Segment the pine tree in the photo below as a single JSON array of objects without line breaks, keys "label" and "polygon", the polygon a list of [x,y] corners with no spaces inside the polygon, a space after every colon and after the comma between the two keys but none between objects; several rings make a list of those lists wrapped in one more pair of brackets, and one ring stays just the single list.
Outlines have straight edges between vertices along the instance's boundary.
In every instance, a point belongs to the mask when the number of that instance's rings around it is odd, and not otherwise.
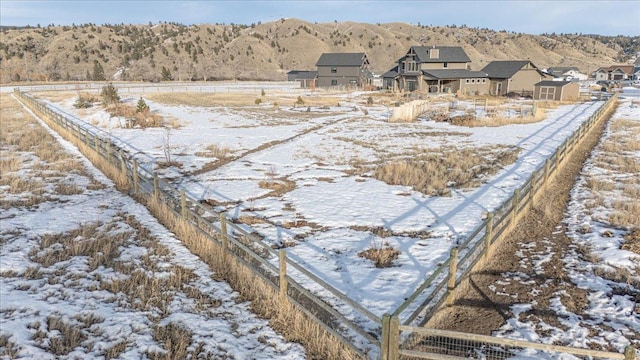
[{"label": "pine tree", "polygon": [[161,70],[161,77],[162,81],[170,81],[173,79],[169,70],[163,66]]},{"label": "pine tree", "polygon": [[148,106],[145,101],[141,96],[137,103],[137,107],[136,112],[139,113],[145,114],[149,112],[150,110],[149,106]]},{"label": "pine tree", "polygon": [[94,62],[93,76],[93,80],[96,81],[102,81],[106,80],[103,67],[102,66],[96,59]]},{"label": "pine tree", "polygon": [[118,103],[120,100],[117,90],[117,89],[113,84],[109,83],[109,84],[103,87],[101,92],[102,102],[105,106]]}]

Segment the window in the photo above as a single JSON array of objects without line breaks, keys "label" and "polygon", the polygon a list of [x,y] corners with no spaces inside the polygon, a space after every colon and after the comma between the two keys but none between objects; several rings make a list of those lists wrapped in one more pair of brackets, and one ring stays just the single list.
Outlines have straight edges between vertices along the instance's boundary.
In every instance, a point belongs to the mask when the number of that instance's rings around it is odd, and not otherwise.
[{"label": "window", "polygon": [[407,61],[406,64],[406,71],[409,72],[413,72],[418,71],[418,64],[414,61]]},{"label": "window", "polygon": [[483,84],[486,83],[486,78],[483,78],[482,81]]},{"label": "window", "polygon": [[331,67],[331,73],[337,73],[337,67]]},{"label": "window", "polygon": [[475,79],[471,79],[471,83],[474,84],[475,83]]},{"label": "window", "polygon": [[448,62],[444,62],[443,64],[443,68],[448,68]]},{"label": "window", "polygon": [[334,86],[338,85],[338,80],[331,80],[331,85]]},{"label": "window", "polygon": [[470,79],[465,79],[465,83],[468,84],[470,83]]}]

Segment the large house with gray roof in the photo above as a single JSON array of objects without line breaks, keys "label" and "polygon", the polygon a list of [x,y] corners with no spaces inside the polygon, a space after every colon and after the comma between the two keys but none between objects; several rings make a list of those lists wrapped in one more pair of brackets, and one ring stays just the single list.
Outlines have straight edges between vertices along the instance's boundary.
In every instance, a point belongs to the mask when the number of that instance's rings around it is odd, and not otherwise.
[{"label": "large house with gray roof", "polygon": [[322,87],[330,87],[335,86],[355,88],[364,87],[371,85],[372,74],[369,70],[369,61],[365,53],[322,53],[316,64],[317,68],[317,86]]},{"label": "large house with gray roof", "polygon": [[516,61],[492,61],[481,70],[486,73],[490,81],[489,90],[489,94],[497,96],[506,95],[532,96],[535,84],[545,80],[553,80],[552,76],[543,72],[529,60],[520,60]]},{"label": "large house with gray roof", "polygon": [[434,93],[453,93],[457,92],[479,94],[486,94],[488,90],[488,79],[486,74],[482,72],[469,70],[471,60],[461,47],[449,46],[412,46],[403,57],[398,60],[396,83],[396,89],[404,91],[426,91]]}]

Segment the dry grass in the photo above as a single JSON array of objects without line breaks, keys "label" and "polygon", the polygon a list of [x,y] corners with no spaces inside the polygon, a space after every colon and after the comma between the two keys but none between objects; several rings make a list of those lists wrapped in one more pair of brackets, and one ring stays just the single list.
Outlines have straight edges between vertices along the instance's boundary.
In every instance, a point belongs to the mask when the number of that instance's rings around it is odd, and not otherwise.
[{"label": "dry grass", "polygon": [[142,127],[140,128],[159,127],[163,125],[163,118],[159,115],[150,111],[138,112],[136,106],[120,103],[116,105],[112,104],[106,107],[107,112],[114,117],[123,117],[127,119],[126,124],[126,128]]},{"label": "dry grass", "polygon": [[231,285],[235,290],[239,292],[243,300],[251,301],[251,308],[253,312],[270,319],[270,325],[286,337],[289,341],[300,342],[306,348],[308,358],[344,360],[359,358],[336,339],[289,302],[281,302],[277,292],[245,266],[230,256],[224,257],[219,246],[205,237],[190,224],[178,218],[163,204],[151,197],[147,201],[147,205],[163,224],[174,232],[193,253],[199,256],[219,276]]},{"label": "dry grass", "polygon": [[358,256],[373,261],[377,268],[384,268],[393,266],[393,261],[397,259],[400,254],[400,251],[388,245],[388,243],[385,243],[377,245],[375,244],[371,248],[364,251],[358,253]]},{"label": "dry grass", "polygon": [[448,195],[448,188],[469,188],[479,185],[485,178],[494,174],[504,167],[516,161],[520,149],[487,147],[478,149],[466,149],[444,148],[438,153],[419,155],[409,159],[392,161],[378,166],[374,172],[374,178],[392,185],[410,186],[416,191],[433,195]]},{"label": "dry grass", "polygon": [[0,335],[0,356],[4,358],[13,359],[17,358],[19,350],[19,346],[10,340],[11,335],[2,334],[4,335]]},{"label": "dry grass", "polygon": [[214,355],[202,352],[204,344],[200,344],[193,349],[189,349],[192,343],[193,334],[186,328],[172,322],[165,325],[153,325],[153,338],[162,345],[164,352],[145,351],[144,353],[152,360],[189,359],[211,358]]},{"label": "dry grass", "polygon": [[515,116],[511,117],[501,116],[492,116],[480,118],[476,118],[473,116],[466,116],[458,118],[455,117],[451,119],[451,123],[455,125],[471,127],[495,127],[514,124],[526,124],[539,122],[546,119],[546,111],[539,109],[535,115],[529,113],[524,116]]},{"label": "dry grass", "polygon": [[87,337],[82,330],[78,328],[77,324],[73,324],[58,315],[51,315],[47,317],[46,328],[42,329],[39,323],[34,325],[35,333],[33,337],[36,342],[53,354],[59,356],[63,356],[67,355],[75,349],[82,346],[87,339]]},{"label": "dry grass", "polygon": [[269,196],[280,196],[295,189],[296,183],[293,181],[286,179],[274,179],[272,180],[264,180],[259,182],[259,187],[263,189],[267,189],[272,190]]},{"label": "dry grass", "polygon": [[195,155],[198,156],[210,158],[214,158],[223,159],[230,155],[231,149],[227,147],[214,144],[206,146],[205,151],[196,152]]}]

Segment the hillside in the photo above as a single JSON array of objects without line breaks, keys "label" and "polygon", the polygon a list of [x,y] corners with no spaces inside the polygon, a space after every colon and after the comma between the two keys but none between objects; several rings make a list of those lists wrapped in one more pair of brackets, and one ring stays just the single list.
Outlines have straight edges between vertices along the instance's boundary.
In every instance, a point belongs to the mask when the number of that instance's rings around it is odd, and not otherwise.
[{"label": "hillside", "polygon": [[315,70],[315,63],[322,52],[365,52],[368,56],[374,73],[382,73],[393,67],[395,61],[412,45],[457,45],[463,47],[472,60],[472,70],[479,70],[491,60],[530,59],[539,67],[560,66],[577,66],[582,72],[590,73],[599,67],[625,61],[632,49],[622,47],[631,44],[640,44],[638,37],[606,37],[595,35],[562,34],[532,35],[462,26],[436,27],[400,23],[372,24],[348,22],[312,23],[292,18],[272,22],[247,25],[227,24],[207,24],[187,26],[174,23],[139,25],[99,25],[92,24],[12,29],[3,29],[0,38],[0,81],[4,83],[15,81],[96,80],[111,79],[157,81],[166,80],[218,80],[227,79],[250,80],[285,80],[288,70]]}]

